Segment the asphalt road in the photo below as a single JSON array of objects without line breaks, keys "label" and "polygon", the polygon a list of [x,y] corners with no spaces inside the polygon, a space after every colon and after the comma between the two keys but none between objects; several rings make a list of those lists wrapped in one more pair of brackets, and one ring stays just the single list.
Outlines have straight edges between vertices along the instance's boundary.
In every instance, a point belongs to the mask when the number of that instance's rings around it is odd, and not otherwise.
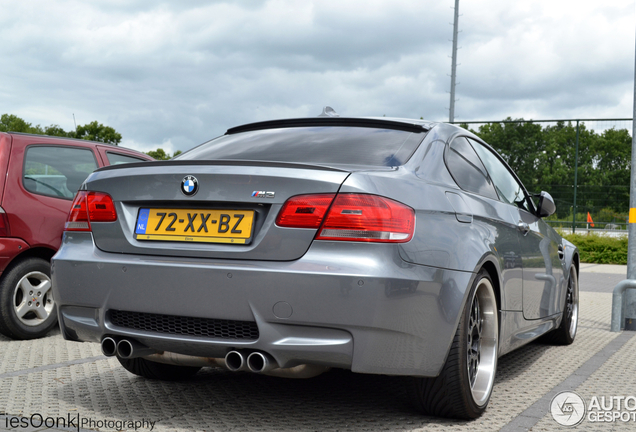
[{"label": "asphalt road", "polygon": [[579,279],[579,285],[580,291],[597,292],[612,293],[615,286],[620,282],[626,278],[627,266],[623,265],[582,264],[581,263]]}]

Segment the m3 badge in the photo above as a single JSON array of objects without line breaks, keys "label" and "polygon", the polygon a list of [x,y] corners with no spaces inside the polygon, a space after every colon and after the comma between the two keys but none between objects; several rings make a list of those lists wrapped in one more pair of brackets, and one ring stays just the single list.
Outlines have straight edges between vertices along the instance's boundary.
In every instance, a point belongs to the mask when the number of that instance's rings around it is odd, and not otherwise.
[{"label": "m3 badge", "polygon": [[275,192],[271,191],[253,191],[251,195],[251,197],[260,198],[274,198],[275,196]]}]

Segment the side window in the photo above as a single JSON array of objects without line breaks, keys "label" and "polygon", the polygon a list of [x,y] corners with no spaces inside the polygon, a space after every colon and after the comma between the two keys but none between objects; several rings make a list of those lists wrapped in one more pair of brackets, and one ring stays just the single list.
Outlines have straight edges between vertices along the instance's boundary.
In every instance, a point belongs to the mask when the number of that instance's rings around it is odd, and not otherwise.
[{"label": "side window", "polygon": [[467,191],[473,192],[494,199],[498,199],[495,189],[484,166],[466,138],[460,137],[453,140],[448,149],[445,156],[446,164],[452,176],[459,187]]},{"label": "side window", "polygon": [[116,153],[111,152],[107,152],[107,157],[110,165],[117,165],[121,164],[139,162],[143,162],[147,160],[127,155]]},{"label": "side window", "polygon": [[511,173],[508,169],[495,154],[478,142],[471,140],[473,146],[486,167],[493,181],[501,200],[507,203],[512,204],[532,213],[534,212],[530,207],[522,186]]},{"label": "side window", "polygon": [[79,188],[88,175],[98,167],[94,154],[90,149],[59,146],[30,146],[26,150],[22,181],[26,190],[38,194],[61,198],[72,199]]}]

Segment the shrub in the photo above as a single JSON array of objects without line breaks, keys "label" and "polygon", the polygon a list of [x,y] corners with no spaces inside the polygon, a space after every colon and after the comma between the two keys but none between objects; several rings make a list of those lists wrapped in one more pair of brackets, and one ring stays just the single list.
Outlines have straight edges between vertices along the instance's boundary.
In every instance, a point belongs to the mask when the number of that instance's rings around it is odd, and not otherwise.
[{"label": "shrub", "polygon": [[566,234],[562,236],[577,246],[579,250],[581,262],[589,263],[608,264],[627,264],[628,236],[618,238],[602,236],[593,234],[586,235],[584,234]]}]

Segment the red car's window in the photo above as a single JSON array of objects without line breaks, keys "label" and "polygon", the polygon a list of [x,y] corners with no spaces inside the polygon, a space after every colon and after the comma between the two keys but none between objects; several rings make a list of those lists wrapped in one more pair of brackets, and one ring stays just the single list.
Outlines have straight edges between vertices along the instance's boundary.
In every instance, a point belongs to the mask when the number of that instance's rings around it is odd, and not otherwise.
[{"label": "red car's window", "polygon": [[121,164],[139,162],[143,162],[147,160],[135,157],[118,153],[106,152],[108,160],[110,165],[117,165]]},{"label": "red car's window", "polygon": [[33,193],[68,199],[72,199],[79,188],[88,175],[98,167],[94,154],[90,149],[61,146],[43,146],[38,145],[28,147],[25,156],[22,180],[25,189]]}]

